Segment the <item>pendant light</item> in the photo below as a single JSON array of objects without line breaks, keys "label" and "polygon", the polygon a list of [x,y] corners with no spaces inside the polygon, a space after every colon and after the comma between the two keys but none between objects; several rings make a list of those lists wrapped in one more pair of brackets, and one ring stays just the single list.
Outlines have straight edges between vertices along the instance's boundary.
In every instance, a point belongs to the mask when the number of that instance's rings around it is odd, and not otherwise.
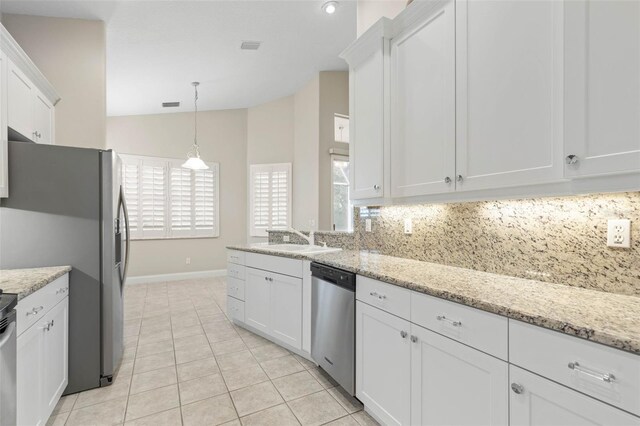
[{"label": "pendant light", "polygon": [[205,163],[200,157],[199,148],[197,140],[197,116],[198,108],[197,110],[198,91],[197,89],[200,83],[198,82],[191,82],[192,86],[194,86],[194,90],[195,94],[194,99],[195,110],[194,115],[194,143],[192,147],[192,151],[188,152],[187,156],[187,160],[182,164],[182,167],[194,170],[204,170],[210,168]]}]

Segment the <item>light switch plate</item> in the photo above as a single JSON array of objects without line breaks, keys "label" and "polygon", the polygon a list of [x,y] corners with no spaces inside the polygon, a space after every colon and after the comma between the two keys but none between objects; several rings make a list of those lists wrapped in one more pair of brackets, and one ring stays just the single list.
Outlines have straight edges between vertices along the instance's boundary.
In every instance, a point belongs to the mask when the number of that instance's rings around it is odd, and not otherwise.
[{"label": "light switch plate", "polygon": [[288,235],[284,235],[283,238],[283,242],[286,243],[290,242],[290,236]]},{"label": "light switch plate", "polygon": [[631,234],[630,229],[631,227],[630,220],[626,219],[618,219],[614,220],[608,220],[607,244],[609,247],[624,248],[630,248],[630,244]]},{"label": "light switch plate", "polygon": [[410,218],[405,218],[404,221],[404,233],[407,234],[412,234],[412,219]]},{"label": "light switch plate", "polygon": [[372,226],[371,219],[367,218],[366,220],[365,218],[365,231],[368,232],[372,232]]}]

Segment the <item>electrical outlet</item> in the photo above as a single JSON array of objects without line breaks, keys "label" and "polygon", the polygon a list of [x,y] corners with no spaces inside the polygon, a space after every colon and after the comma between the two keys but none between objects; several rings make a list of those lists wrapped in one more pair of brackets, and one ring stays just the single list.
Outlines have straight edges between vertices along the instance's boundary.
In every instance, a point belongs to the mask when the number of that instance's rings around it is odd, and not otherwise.
[{"label": "electrical outlet", "polygon": [[283,242],[288,243],[290,242],[290,236],[288,235],[284,235],[283,238]]},{"label": "electrical outlet", "polygon": [[190,265],[191,263],[191,258],[189,257],[188,256],[185,260],[186,265]]},{"label": "electrical outlet", "polygon": [[618,219],[616,220],[609,220],[608,223],[607,244],[609,247],[626,248],[630,248],[630,244],[631,234],[630,229],[631,227],[630,220],[626,219]]},{"label": "electrical outlet", "polygon": [[404,221],[404,233],[407,234],[412,234],[412,219],[410,218],[405,218]]},{"label": "electrical outlet", "polygon": [[366,220],[365,218],[365,231],[368,232],[372,232],[372,226],[371,219],[367,218]]}]

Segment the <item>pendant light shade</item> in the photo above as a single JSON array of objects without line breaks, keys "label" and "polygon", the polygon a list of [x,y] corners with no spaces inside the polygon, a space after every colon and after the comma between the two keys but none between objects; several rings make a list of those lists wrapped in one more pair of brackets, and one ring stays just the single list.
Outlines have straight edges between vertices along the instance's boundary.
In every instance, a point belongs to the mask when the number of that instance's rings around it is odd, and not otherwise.
[{"label": "pendant light shade", "polygon": [[206,164],[200,157],[199,148],[197,140],[197,114],[198,110],[197,107],[198,93],[197,88],[200,82],[192,82],[192,86],[194,86],[194,103],[195,107],[194,118],[194,143],[192,147],[192,150],[188,152],[186,161],[182,165],[183,169],[184,168],[195,170],[204,170],[210,168]]}]

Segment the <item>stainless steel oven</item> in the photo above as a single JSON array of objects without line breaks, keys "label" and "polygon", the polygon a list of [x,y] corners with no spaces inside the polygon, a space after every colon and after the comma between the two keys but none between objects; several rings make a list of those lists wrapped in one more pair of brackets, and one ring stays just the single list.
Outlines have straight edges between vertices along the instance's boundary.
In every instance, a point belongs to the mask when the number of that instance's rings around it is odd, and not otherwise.
[{"label": "stainless steel oven", "polygon": [[16,424],[16,314],[14,308],[17,303],[17,299],[16,295],[8,294],[2,294],[0,289],[0,426],[12,426]]},{"label": "stainless steel oven", "polygon": [[355,395],[355,274],[314,262],[311,266],[312,277],[311,344],[311,358],[351,395]]}]

